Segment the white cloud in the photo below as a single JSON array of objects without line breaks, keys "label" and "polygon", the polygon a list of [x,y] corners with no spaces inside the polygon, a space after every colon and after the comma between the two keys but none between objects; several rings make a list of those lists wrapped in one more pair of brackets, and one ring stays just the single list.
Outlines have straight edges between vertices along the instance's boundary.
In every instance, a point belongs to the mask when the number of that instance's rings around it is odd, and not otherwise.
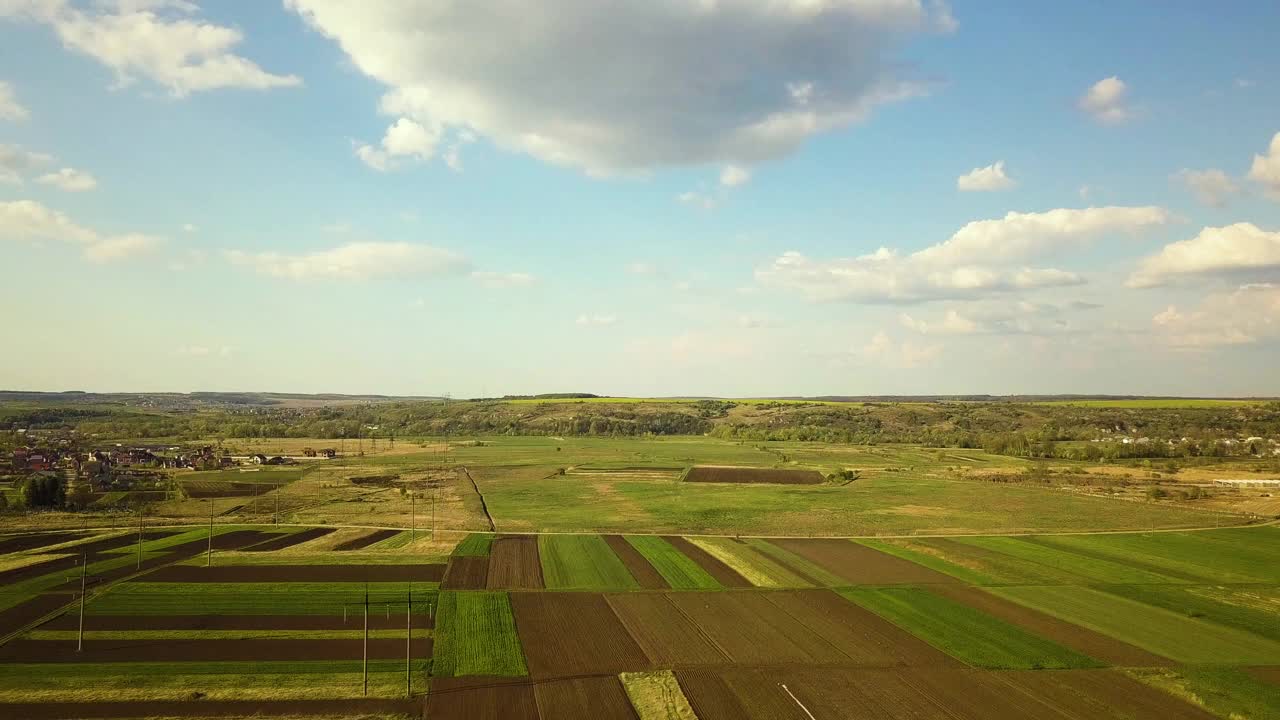
[{"label": "white cloud", "polygon": [[1016,183],[1006,174],[1004,161],[998,161],[992,165],[973,169],[968,173],[957,178],[957,189],[961,191],[994,191],[1008,189],[1014,187]]},{"label": "white cloud", "polygon": [[15,122],[22,121],[29,117],[29,111],[19,103],[12,87],[8,82],[0,81],[0,120]]},{"label": "white cloud", "polygon": [[300,85],[302,80],[294,75],[278,75],[267,72],[251,61],[234,53],[234,48],[243,41],[242,31],[191,17],[198,9],[195,3],[176,0],[120,0],[94,3],[82,9],[65,0],[12,0],[0,4],[0,16],[43,23],[52,27],[65,47],[91,57],[114,72],[118,86],[127,86],[142,77],[166,88],[173,96],[180,97],[196,92],[224,88],[264,89]]},{"label": "white cloud", "polygon": [[1078,301],[1063,305],[1022,300],[1015,302],[978,303],[970,304],[963,313],[953,308],[947,310],[940,319],[930,320],[920,316],[903,313],[898,318],[903,326],[922,335],[1030,335],[1041,336],[1071,333],[1077,330],[1066,316],[1071,313],[1096,309],[1101,306]]},{"label": "white cloud", "polygon": [[1263,186],[1265,192],[1274,199],[1280,201],[1280,132],[1277,132],[1272,138],[1266,155],[1255,155],[1248,175],[1249,179]]},{"label": "white cloud", "polygon": [[722,170],[720,176],[720,184],[725,187],[736,187],[745,184],[750,181],[752,174],[749,169],[735,165],[727,165]]},{"label": "white cloud", "polygon": [[1245,89],[1253,87],[1256,83],[1252,79],[1244,78],[1237,78],[1234,82],[1235,86],[1240,89]]},{"label": "white cloud", "polygon": [[357,146],[355,155],[371,168],[384,172],[394,169],[402,159],[425,161],[430,159],[434,154],[441,137],[439,127],[429,128],[415,121],[402,117],[389,126],[379,146],[365,144]]},{"label": "white cloud", "polygon": [[952,309],[947,311],[941,321],[932,323],[917,319],[906,313],[900,314],[900,321],[905,327],[921,334],[971,334],[979,331],[979,324]]},{"label": "white cloud", "polygon": [[1220,169],[1194,170],[1184,168],[1172,177],[1182,183],[1188,190],[1192,192],[1200,203],[1209,207],[1220,208],[1225,207],[1229,198],[1239,192],[1239,188],[1233,179]]},{"label": "white cloud", "polygon": [[198,228],[195,224],[187,223],[182,226],[182,230],[187,233],[193,233],[198,231]]},{"label": "white cloud", "polygon": [[46,154],[28,151],[16,145],[6,145],[0,144],[0,183],[9,184],[23,184],[23,175],[53,162],[54,158]]},{"label": "white cloud", "polygon": [[1152,322],[1152,332],[1158,340],[1174,348],[1194,350],[1225,346],[1251,344],[1263,341],[1280,339],[1280,285],[1257,284],[1243,286],[1231,292],[1209,295],[1196,309],[1184,312],[1173,305],[1154,316]]},{"label": "white cloud", "polygon": [[227,259],[235,264],[252,268],[261,274],[298,280],[317,279],[362,280],[384,277],[446,274],[466,271],[471,264],[464,257],[453,251],[427,245],[402,242],[363,241],[349,243],[328,249],[299,254],[271,252],[253,253],[235,250],[226,252]]},{"label": "white cloud", "polygon": [[149,250],[157,246],[160,241],[154,237],[138,234],[130,234],[105,238],[87,246],[84,251],[85,258],[96,263],[104,263],[123,259]]},{"label": "white cloud", "polygon": [[489,289],[501,289],[527,287],[532,285],[536,282],[536,278],[530,274],[518,272],[505,272],[477,271],[471,273],[472,280]]},{"label": "white cloud", "polygon": [[922,94],[926,89],[895,56],[912,36],[955,27],[943,3],[920,0],[736,0],[732,2],[662,2],[592,3],[579,0],[546,0],[535,5],[516,2],[422,4],[408,7],[402,0],[284,0],[317,30],[336,41],[358,69],[390,88],[380,108],[427,125],[475,132],[500,146],[597,175],[631,173],[662,166],[704,164],[753,164],[790,153],[811,136],[863,121],[877,106]]},{"label": "white cloud", "polygon": [[892,368],[911,369],[932,365],[942,353],[943,348],[941,344],[921,345],[910,341],[896,342],[881,330],[875,334],[866,345],[856,353],[866,359]]},{"label": "white cloud", "polygon": [[1167,245],[1154,255],[1145,258],[1127,282],[1128,287],[1144,288],[1164,285],[1176,280],[1218,277],[1240,278],[1252,275],[1270,277],[1280,270],[1280,232],[1265,231],[1250,223],[1237,223],[1222,227],[1206,227],[1194,238]]},{"label": "white cloud", "polygon": [[1134,114],[1127,101],[1128,86],[1115,75],[1103,79],[1091,86],[1078,102],[1080,109],[1088,113],[1098,122],[1104,124],[1120,124],[1132,118]]},{"label": "white cloud", "polygon": [[14,240],[38,243],[48,241],[69,243],[81,246],[83,255],[86,259],[95,262],[107,262],[122,259],[153,248],[162,243],[161,239],[136,233],[117,235],[105,235],[76,223],[66,215],[33,201],[0,202],[0,240]]},{"label": "white cloud", "polygon": [[54,186],[68,192],[82,192],[92,190],[97,187],[97,180],[90,173],[72,168],[61,168],[60,170],[40,176],[37,182]]},{"label": "white cloud", "polygon": [[678,201],[685,205],[705,210],[710,210],[715,209],[724,198],[722,193],[715,194],[698,191],[688,191],[677,196]]},{"label": "white cloud", "polygon": [[905,255],[888,248],[857,257],[816,262],[793,250],[780,256],[773,263],[756,271],[756,279],[763,283],[798,290],[813,300],[842,300],[871,303],[907,303],[946,299],[973,299],[1003,292],[1075,285],[1085,282],[1078,274],[1061,269],[1031,267],[1021,264],[1034,258],[1081,246],[1107,234],[1132,233],[1170,221],[1168,212],[1157,207],[1107,207],[1078,209],[1057,209],[1041,213],[1009,213],[1003,218],[968,223],[945,242]]},{"label": "white cloud", "polygon": [[577,317],[575,323],[580,326],[595,327],[609,326],[617,323],[617,317],[613,315],[595,314],[582,314]]},{"label": "white cloud", "polygon": [[651,262],[643,261],[638,261],[628,264],[626,267],[627,272],[637,275],[652,275],[659,274],[660,270],[657,265]]},{"label": "white cloud", "polygon": [[184,345],[174,349],[173,354],[182,357],[200,358],[217,356],[225,358],[230,356],[235,351],[231,346],[225,345],[215,348],[204,345]]}]

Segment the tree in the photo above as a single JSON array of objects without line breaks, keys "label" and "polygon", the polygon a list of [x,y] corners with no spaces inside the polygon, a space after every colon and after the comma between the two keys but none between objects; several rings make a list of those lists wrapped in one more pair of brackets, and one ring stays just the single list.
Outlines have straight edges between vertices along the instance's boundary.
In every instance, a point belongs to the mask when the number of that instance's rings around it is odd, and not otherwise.
[{"label": "tree", "polygon": [[8,512],[9,507],[9,503],[8,498],[6,494],[0,491],[0,513]]},{"label": "tree", "polygon": [[65,500],[65,490],[63,478],[57,475],[49,474],[38,474],[30,477],[25,480],[22,487],[22,497],[27,507],[32,508],[63,507]]}]

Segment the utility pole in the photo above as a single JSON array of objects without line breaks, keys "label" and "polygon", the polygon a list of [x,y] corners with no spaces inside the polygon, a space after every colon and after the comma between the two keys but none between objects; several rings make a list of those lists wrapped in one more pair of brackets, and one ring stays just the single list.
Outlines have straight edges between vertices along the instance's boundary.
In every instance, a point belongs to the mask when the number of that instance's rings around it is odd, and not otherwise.
[{"label": "utility pole", "polygon": [[368,648],[367,646],[369,633],[368,624],[368,611],[369,607],[368,590],[368,586],[366,581],[364,599],[364,625],[363,648],[363,693],[366,697],[368,693]]},{"label": "utility pole", "polygon": [[416,512],[415,508],[416,502],[416,492],[411,489],[410,495],[411,501],[411,543],[413,543],[416,538]]},{"label": "utility pole", "polygon": [[77,652],[81,652],[83,647],[84,622],[85,602],[87,567],[87,554],[82,555],[82,564],[81,589],[79,615],[79,628],[78,635]]},{"label": "utility pole", "polygon": [[145,510],[141,506],[139,509],[139,528],[137,554],[137,569],[140,570],[143,556],[143,540],[144,516]]},{"label": "utility pole", "polygon": [[212,498],[209,498],[209,505],[210,509],[209,522],[208,547],[207,552],[207,567],[211,567],[211,566],[213,531],[214,509],[214,503]]},{"label": "utility pole", "polygon": [[278,524],[279,510],[280,488],[280,484],[277,482],[275,490],[275,509],[273,519],[273,524]]},{"label": "utility pole", "polygon": [[434,542],[435,530],[435,515],[436,495],[436,491],[433,487],[431,509],[431,534],[430,538],[432,542]]},{"label": "utility pole", "polygon": [[406,698],[412,697],[411,687],[411,654],[412,632],[411,614],[412,602],[412,582],[409,582],[407,592],[406,619]]}]

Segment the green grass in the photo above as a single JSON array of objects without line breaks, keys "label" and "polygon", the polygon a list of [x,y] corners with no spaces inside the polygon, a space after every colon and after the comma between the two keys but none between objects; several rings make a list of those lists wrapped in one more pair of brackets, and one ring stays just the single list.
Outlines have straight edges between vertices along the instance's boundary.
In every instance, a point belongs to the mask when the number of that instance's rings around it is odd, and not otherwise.
[{"label": "green grass", "polygon": [[855,588],[839,590],[841,594],[959,660],[977,667],[1015,669],[1054,669],[1100,667],[1099,662],[959,603],[919,588],[899,587],[895,588]]},{"label": "green grass", "polygon": [[489,556],[494,536],[488,533],[470,533],[454,548],[452,556]]},{"label": "green grass", "polygon": [[624,564],[601,537],[596,535],[545,535],[538,538],[540,557],[546,589],[571,590],[619,590],[638,589],[638,584]]},{"label": "green grass", "polygon": [[1280,643],[1280,588],[1249,587],[1229,588],[1213,586],[1116,585],[1100,588],[1109,593],[1189,617],[1239,629]]},{"label": "green grass", "polygon": [[528,674],[507,593],[500,592],[447,592],[440,593],[440,605],[436,620],[433,674],[440,677],[452,677],[470,675],[523,676]]},{"label": "green grass", "polygon": [[[420,553],[371,551],[366,548],[361,550],[337,552],[327,551],[291,552],[280,554],[273,552],[248,552],[232,551],[214,552],[214,566],[269,566],[284,565],[297,566],[320,565],[407,565],[442,564],[448,561],[445,557]],[[201,555],[185,560],[181,565],[204,566],[207,558]]]},{"label": "green grass", "polygon": [[723,586],[696,563],[675,548],[665,539],[655,536],[633,536],[625,536],[626,541],[645,557],[673,589],[687,590],[716,590]]},{"label": "green grass", "polygon": [[812,587],[811,583],[749,545],[730,538],[693,537],[688,540],[723,562],[758,587]]},{"label": "green grass", "polygon": [[1140,398],[1133,399],[1056,400],[1028,403],[1034,405],[1059,406],[1068,405],[1072,406],[1089,407],[1140,409],[1163,408],[1219,408],[1261,404],[1268,401],[1262,400],[1194,398]]},{"label": "green grass", "polygon": [[[337,639],[358,640],[364,638],[360,614],[353,614],[349,621],[351,629],[343,630],[96,630],[86,629],[84,636],[86,640],[145,640],[168,641],[266,639],[287,640]],[[37,630],[27,633],[24,637],[33,640],[75,640],[78,636],[78,630]],[[369,630],[369,639],[405,639],[405,630]],[[414,629],[413,634],[415,638],[431,637],[430,631],[425,629]]]},{"label": "green grass", "polygon": [[[0,610],[4,610],[27,600],[40,593],[68,582],[78,580],[80,576],[79,568],[75,567],[56,571],[15,583],[5,585],[0,592]],[[125,567],[133,567],[138,560],[135,553],[89,563],[86,570],[90,579],[96,574]],[[156,553],[144,553],[144,560],[154,559],[162,554]]]},{"label": "green grass", "polygon": [[1195,664],[1280,664],[1280,643],[1237,629],[1220,625],[1088,587],[1055,587],[1028,586],[992,588],[992,592],[1059,618],[1103,633],[1180,662]]},{"label": "green grass", "polygon": [[[349,613],[359,614],[363,607],[365,583],[349,582],[320,583],[296,582],[278,584],[264,583],[163,583],[129,582],[116,586],[101,596],[91,600],[85,611],[90,614],[109,615],[180,615],[203,614],[252,615],[341,615],[345,607]],[[401,582],[368,583],[371,612],[383,612],[388,603],[394,612],[403,614],[408,584]],[[437,583],[414,582],[413,589],[415,612],[434,598]]]},{"label": "green grass", "polygon": [[1109,558],[1121,563],[1138,563],[1170,573],[1208,583],[1240,583],[1257,582],[1280,583],[1280,528],[1272,526],[1183,533],[1168,533],[1113,535],[1043,537],[1040,542],[1054,546]]},{"label": "green grass", "polygon": [[1038,538],[981,537],[960,539],[956,542],[1009,556],[1032,565],[1036,577],[1018,578],[1025,581],[1038,582],[1051,578],[1064,584],[1087,583],[1174,583],[1187,582],[1183,578],[1172,575],[1161,574],[1119,561],[1077,553],[1064,548],[1047,545]]},{"label": "green grass", "polygon": [[1280,693],[1275,686],[1237,669],[1223,668],[1180,668],[1164,670],[1133,670],[1128,673],[1141,681],[1207,709],[1220,717],[1234,720],[1280,718]]},{"label": "green grass", "polygon": [[[209,700],[349,698],[361,695],[362,662],[358,658],[348,661],[293,662],[289,661],[184,663],[6,664],[4,673],[0,674],[0,702],[121,702],[135,700],[190,700],[193,692],[203,692]],[[402,697],[404,692],[404,660],[370,660],[369,665],[369,690],[372,697]],[[428,660],[418,659],[411,664],[416,690],[424,688]]]}]

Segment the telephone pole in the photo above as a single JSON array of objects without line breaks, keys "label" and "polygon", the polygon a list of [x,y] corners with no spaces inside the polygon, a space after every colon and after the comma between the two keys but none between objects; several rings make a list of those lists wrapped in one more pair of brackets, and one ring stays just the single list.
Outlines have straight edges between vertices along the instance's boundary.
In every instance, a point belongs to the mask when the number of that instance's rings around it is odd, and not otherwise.
[{"label": "telephone pole", "polygon": [[433,487],[431,509],[431,533],[430,538],[432,542],[434,542],[435,530],[435,522],[436,524],[435,515],[436,495],[436,491]]},{"label": "telephone pole", "polygon": [[280,484],[277,482],[275,490],[275,509],[273,519],[273,524],[278,524],[279,510],[280,488]]},{"label": "telephone pole", "polygon": [[144,517],[145,509],[141,507],[139,509],[139,528],[137,554],[137,569],[140,570],[143,556],[143,539]]},{"label": "telephone pole", "polygon": [[207,552],[207,567],[211,567],[211,566],[213,531],[214,509],[214,501],[210,497],[209,502],[210,511],[209,520],[208,547]]},{"label": "telephone pole", "polygon": [[368,595],[368,586],[366,581],[364,597],[364,624],[363,647],[363,693],[366,697],[368,693],[368,649],[367,645],[369,636],[368,619],[369,600]]},{"label": "telephone pole", "polygon": [[83,647],[84,621],[87,566],[87,553],[82,558],[81,592],[80,596],[79,623],[77,652],[81,652]]},{"label": "telephone pole", "polygon": [[409,582],[407,592],[406,619],[406,698],[412,697],[411,684],[411,654],[412,632],[411,612],[412,604],[412,582]]},{"label": "telephone pole", "polygon": [[416,504],[416,492],[411,489],[410,493],[411,503],[411,543],[413,543],[416,538],[416,512],[415,508]]}]

